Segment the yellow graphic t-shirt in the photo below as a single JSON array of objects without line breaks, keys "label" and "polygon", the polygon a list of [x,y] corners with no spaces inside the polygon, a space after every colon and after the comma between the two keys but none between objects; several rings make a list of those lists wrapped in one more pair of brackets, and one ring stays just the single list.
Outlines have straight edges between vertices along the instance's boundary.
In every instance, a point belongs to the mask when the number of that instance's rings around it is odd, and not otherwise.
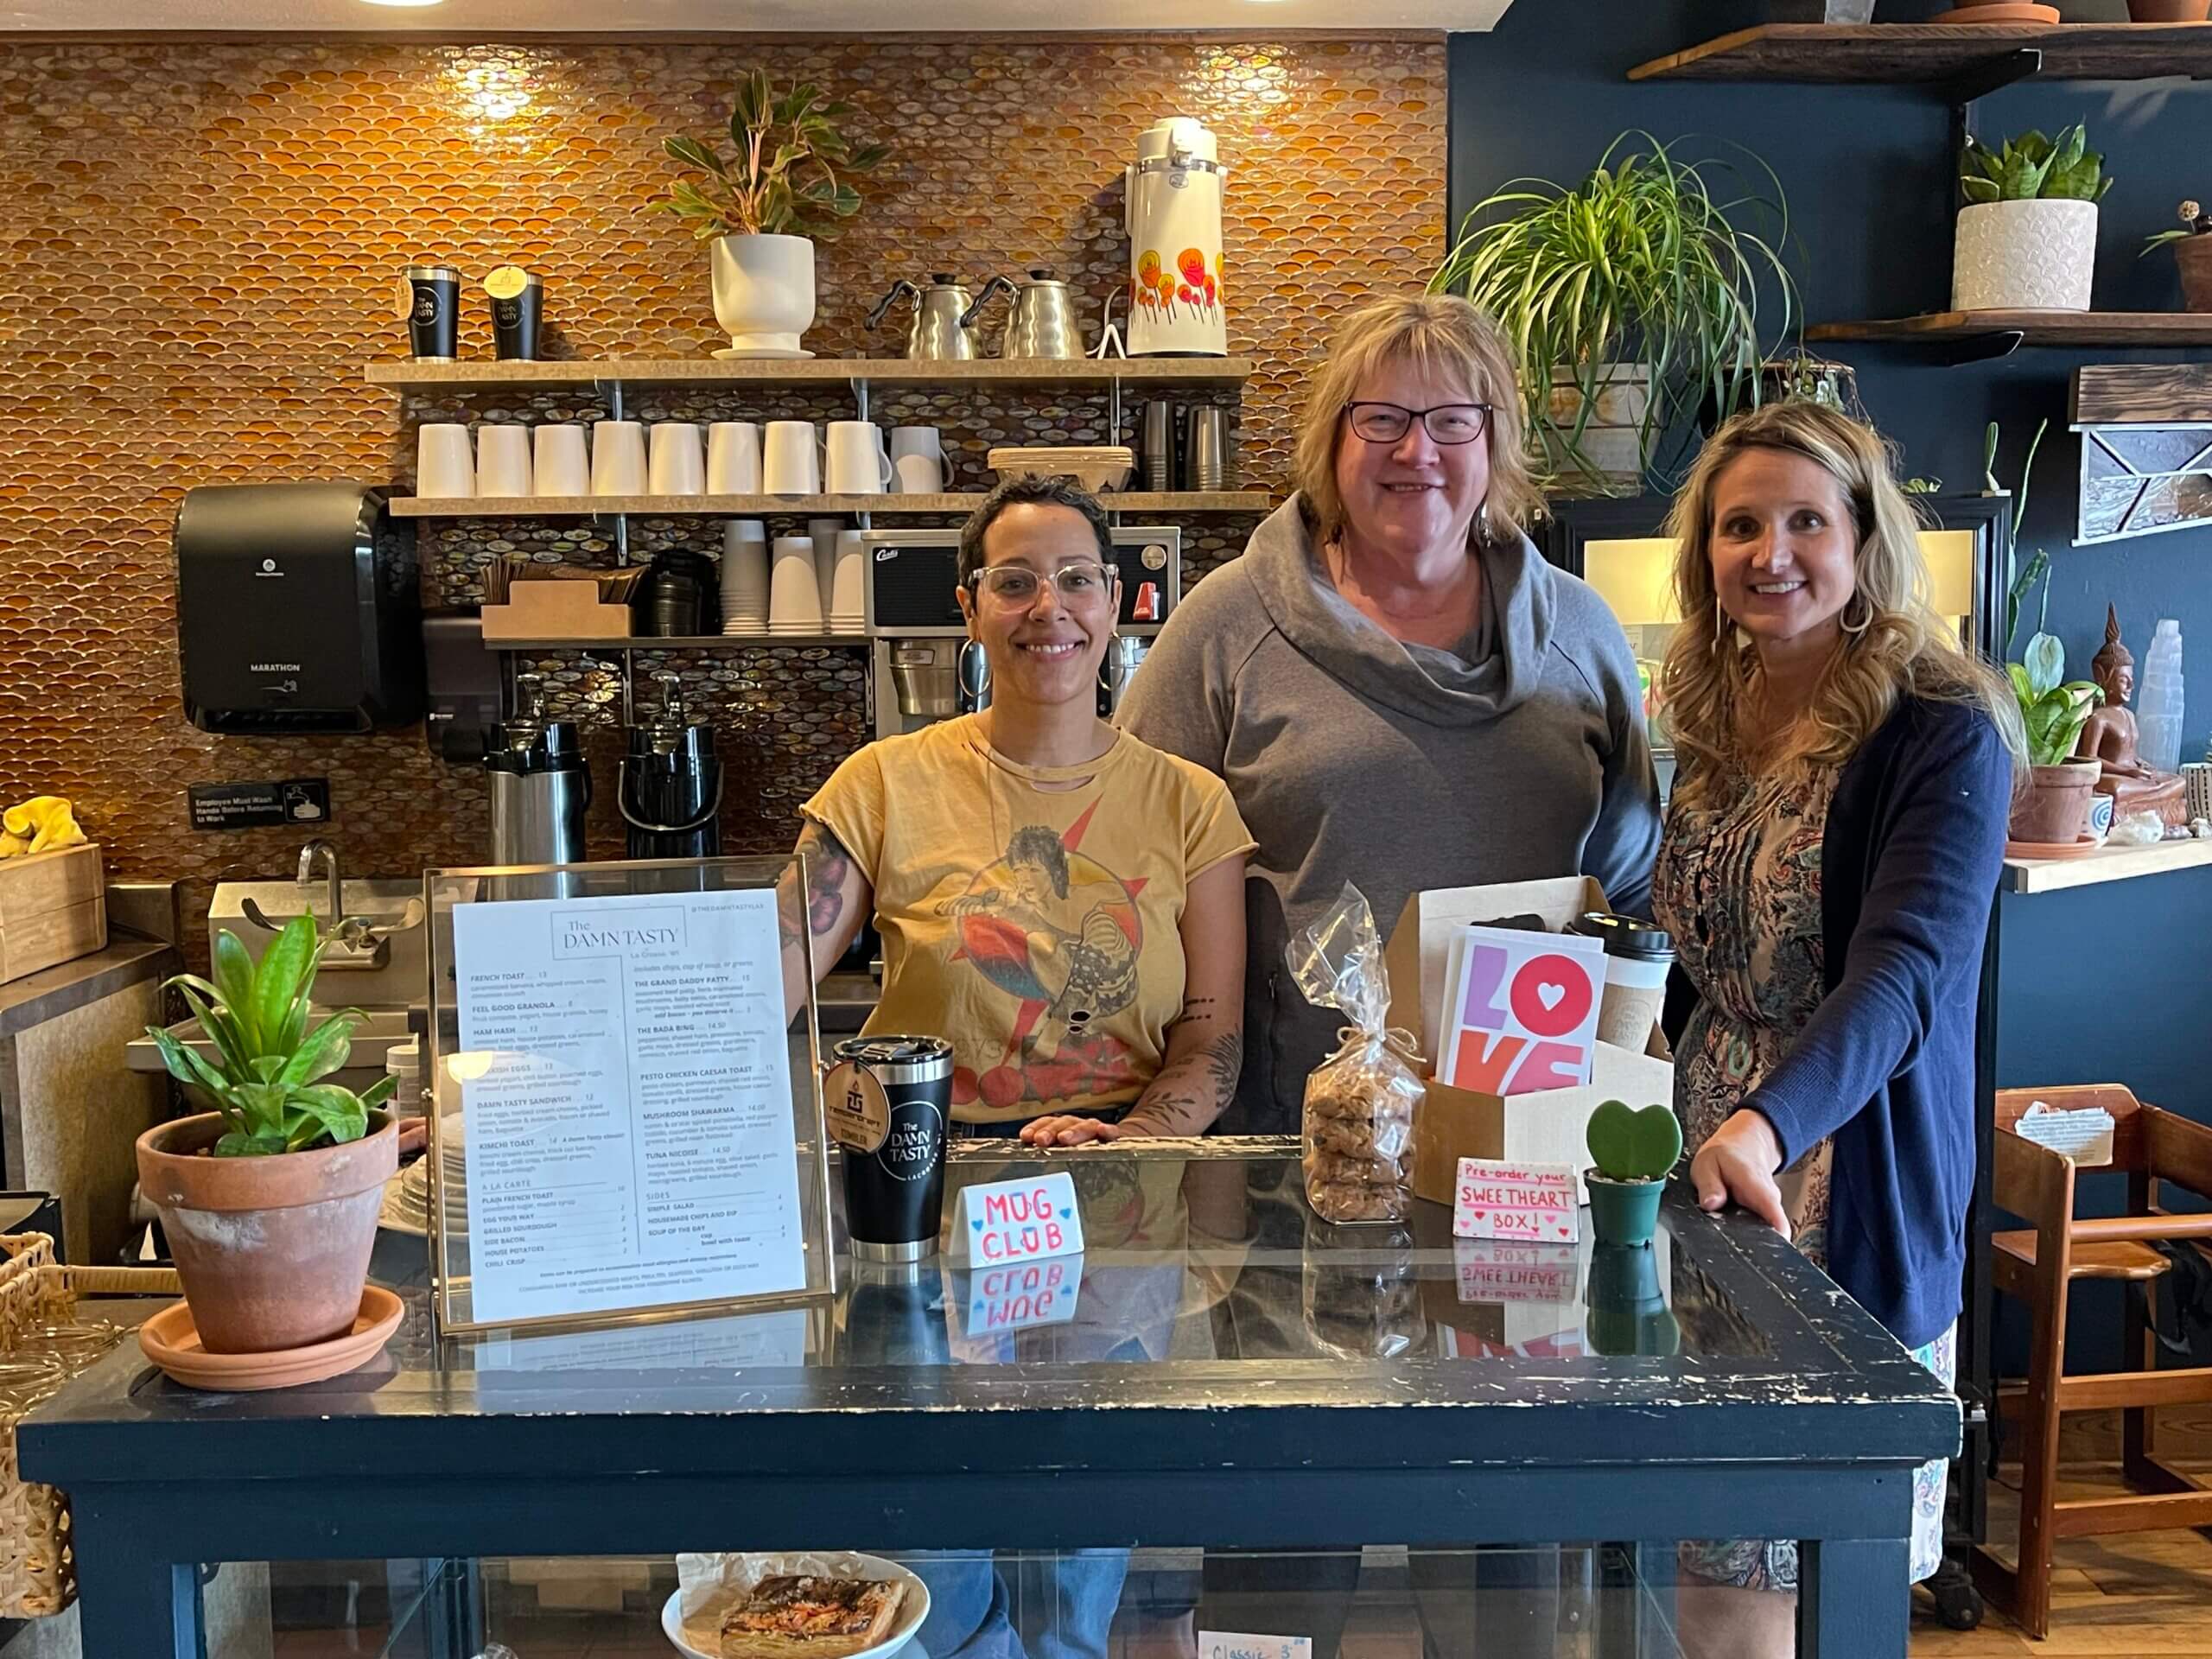
[{"label": "yellow graphic t-shirt", "polygon": [[1167,1030],[1182,1011],[1185,965],[1179,929],[1191,880],[1219,862],[1255,848],[1224,784],[1200,768],[1120,733],[1103,757],[1077,767],[1022,766],[994,752],[971,715],[872,744],[848,760],[801,812],[838,838],[870,882],[885,955],[885,992],[866,1032],[943,1035],[954,1046],[953,1116],[957,1122],[995,1122],[1132,1105],[1161,1067]]}]

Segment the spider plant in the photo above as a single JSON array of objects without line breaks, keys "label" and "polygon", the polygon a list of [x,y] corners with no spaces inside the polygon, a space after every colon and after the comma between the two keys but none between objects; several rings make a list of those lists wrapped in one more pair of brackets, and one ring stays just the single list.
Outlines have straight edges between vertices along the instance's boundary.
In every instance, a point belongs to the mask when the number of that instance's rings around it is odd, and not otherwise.
[{"label": "spider plant", "polygon": [[[1779,251],[1788,238],[1787,202],[1774,171],[1747,149],[1743,162],[1685,158],[1647,132],[1630,131],[1613,142],[1589,176],[1570,187],[1540,179],[1516,179],[1476,206],[1429,288],[1463,295],[1497,320],[1516,348],[1533,458],[1555,486],[1605,487],[1584,445],[1602,391],[1622,382],[1624,365],[1649,380],[1649,397],[1637,429],[1641,472],[1666,480],[1656,462],[1662,440],[1701,408],[1721,416],[1759,401],[1763,289],[1771,294],[1771,339],[1790,336],[1799,320],[1796,288]],[[1554,385],[1580,392],[1572,418],[1554,413]]]}]

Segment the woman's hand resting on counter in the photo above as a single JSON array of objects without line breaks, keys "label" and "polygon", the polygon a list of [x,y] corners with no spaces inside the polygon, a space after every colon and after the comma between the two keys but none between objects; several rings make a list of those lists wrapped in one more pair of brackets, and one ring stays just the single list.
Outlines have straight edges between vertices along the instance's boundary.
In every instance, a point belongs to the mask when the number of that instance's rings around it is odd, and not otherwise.
[{"label": "woman's hand resting on counter", "polygon": [[1161,1133],[1158,1128],[1148,1128],[1141,1122],[1112,1122],[1080,1116],[1059,1115],[1040,1117],[1024,1124],[1019,1136],[1025,1144],[1046,1147],[1068,1147]]},{"label": "woman's hand resting on counter", "polygon": [[1730,1116],[1694,1154],[1690,1173],[1701,1209],[1714,1213],[1733,1202],[1767,1222],[1787,1240],[1792,1234],[1776,1176],[1782,1161],[1782,1147],[1770,1121],[1756,1109],[1739,1109]]}]

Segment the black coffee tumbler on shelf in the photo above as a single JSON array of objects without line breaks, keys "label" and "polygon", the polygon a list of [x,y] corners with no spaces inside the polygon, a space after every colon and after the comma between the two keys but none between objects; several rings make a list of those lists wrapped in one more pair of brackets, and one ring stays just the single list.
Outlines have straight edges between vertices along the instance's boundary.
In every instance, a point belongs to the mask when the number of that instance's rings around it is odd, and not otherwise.
[{"label": "black coffee tumbler on shelf", "polygon": [[418,361],[448,362],[457,360],[461,272],[455,268],[426,264],[407,266],[404,276],[412,356]]},{"label": "black coffee tumbler on shelf", "polygon": [[489,302],[496,357],[500,360],[534,360],[537,358],[539,330],[543,307],[543,284],[541,277],[514,265],[505,265],[494,270],[486,279],[485,289]]},{"label": "black coffee tumbler on shelf", "polygon": [[847,1039],[832,1051],[839,1065],[827,1087],[838,1096],[825,1099],[825,1116],[841,1145],[847,1230],[856,1261],[913,1262],[936,1252],[942,1211],[952,1069],[951,1045],[937,1036],[880,1036]]}]

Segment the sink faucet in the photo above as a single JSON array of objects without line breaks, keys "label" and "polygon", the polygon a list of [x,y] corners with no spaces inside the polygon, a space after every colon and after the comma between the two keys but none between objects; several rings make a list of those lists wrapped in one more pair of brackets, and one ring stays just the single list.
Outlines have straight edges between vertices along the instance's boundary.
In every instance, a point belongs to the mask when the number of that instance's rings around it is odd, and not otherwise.
[{"label": "sink faucet", "polygon": [[327,841],[319,838],[308,841],[301,849],[296,881],[304,886],[314,880],[314,868],[318,857],[323,861],[327,868],[329,918],[327,931],[333,935],[341,935],[344,930],[345,916],[339,857],[334,848]]}]

